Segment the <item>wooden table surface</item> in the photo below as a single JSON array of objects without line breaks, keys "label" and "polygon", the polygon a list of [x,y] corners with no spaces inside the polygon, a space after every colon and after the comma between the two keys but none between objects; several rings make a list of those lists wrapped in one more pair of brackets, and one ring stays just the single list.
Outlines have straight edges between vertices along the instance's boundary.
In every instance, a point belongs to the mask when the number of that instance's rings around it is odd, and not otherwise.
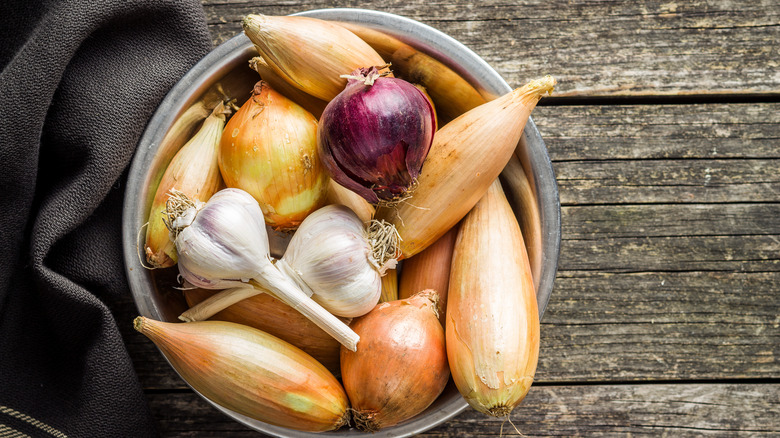
[{"label": "wooden table surface", "polygon": [[[215,46],[240,32],[240,17],[249,13],[280,15],[316,8],[356,7],[386,11],[416,19],[453,36],[486,60],[514,87],[549,72],[559,80],[555,97],[546,98],[532,115],[547,144],[559,185],[562,214],[562,246],[555,286],[541,326],[541,350],[535,385],[510,418],[525,436],[780,436],[780,2],[767,0],[723,1],[481,1],[313,1],[203,0]],[[168,366],[151,343],[132,331],[129,324],[120,324],[162,436],[245,437],[260,436],[213,409],[190,390]],[[503,421],[469,410],[423,435],[432,437],[498,436]],[[115,305],[116,320],[130,322],[136,311],[131,300]]]}]

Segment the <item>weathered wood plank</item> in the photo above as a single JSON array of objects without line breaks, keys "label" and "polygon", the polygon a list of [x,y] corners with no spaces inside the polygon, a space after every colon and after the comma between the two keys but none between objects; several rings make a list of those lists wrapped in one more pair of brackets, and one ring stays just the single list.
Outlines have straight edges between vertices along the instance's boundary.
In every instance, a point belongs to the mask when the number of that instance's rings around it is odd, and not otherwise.
[{"label": "weathered wood plank", "polygon": [[[602,435],[617,436],[671,436],[676,437],[776,435],[780,433],[780,416],[776,415],[780,406],[780,385],[659,384],[655,385],[539,386],[533,387],[524,401],[511,415],[511,420],[523,435],[528,437],[559,436],[565,437]],[[509,436],[515,435],[513,427],[501,419],[487,418],[470,410],[422,436],[439,437],[494,437],[499,435],[503,425],[503,432]]]},{"label": "weathered wood plank", "polygon": [[545,382],[705,379],[773,378],[780,374],[780,303],[776,285],[780,283],[780,273],[698,272],[673,272],[618,274],[561,271],[556,279],[554,290],[542,322],[541,345],[537,378]]},{"label": "weathered wood plank", "polygon": [[[780,433],[780,416],[776,415],[780,405],[780,384],[662,384],[651,385],[533,386],[524,402],[512,413],[510,420],[526,437],[615,435],[624,436],[664,436],[687,437],[714,436],[774,436]],[[190,436],[231,438],[265,436],[240,425],[213,408],[192,392],[171,394],[150,393],[148,397],[163,437],[183,437]],[[420,435],[433,438],[478,437],[513,436],[517,434],[510,423],[501,419],[489,417],[469,409],[440,426]]]},{"label": "weathered wood plank", "polygon": [[534,111],[533,117],[545,141],[552,161],[600,160],[613,159],[619,160],[654,159],[716,159],[737,158],[780,159],[780,103],[753,103],[747,104],[664,105],[566,106],[539,106]]},{"label": "weathered wood plank", "polygon": [[567,240],[562,241],[559,270],[578,270],[607,272],[710,271],[760,272],[773,271],[780,271],[780,238],[776,235],[749,235],[745,236],[686,236],[664,237],[639,237],[607,239]]},{"label": "weathered wood plank", "polygon": [[562,207],[562,233],[565,240],[594,240],[603,241],[616,238],[694,236],[720,236],[769,235],[780,236],[780,203],[762,204],[723,203],[725,204],[628,204],[580,206],[576,205]]},{"label": "weathered wood plank", "polygon": [[556,162],[554,168],[559,186],[561,205],[578,205],[627,203],[631,204],[648,203],[714,203],[737,202],[780,202],[780,159],[692,159],[688,160],[616,160]]},{"label": "weathered wood plank", "polygon": [[505,2],[495,0],[485,1],[432,2],[324,0],[279,2],[204,0],[203,4],[207,14],[214,43],[222,42],[240,32],[240,18],[249,13],[279,15],[320,8],[353,7],[379,10],[406,16],[423,22],[453,36],[485,59],[513,86],[521,86],[527,79],[553,73],[560,81],[559,96],[630,96],[694,94],[779,94],[780,88],[777,61],[780,57],[780,4],[768,0],[707,2],[702,0],[683,2],[654,1],[634,2],[627,1]]}]

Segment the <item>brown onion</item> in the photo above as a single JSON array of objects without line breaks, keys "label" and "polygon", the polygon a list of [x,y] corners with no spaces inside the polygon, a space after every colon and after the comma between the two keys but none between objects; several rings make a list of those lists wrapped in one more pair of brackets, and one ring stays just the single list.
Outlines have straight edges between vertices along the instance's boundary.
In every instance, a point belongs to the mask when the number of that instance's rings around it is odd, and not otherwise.
[{"label": "brown onion", "polygon": [[378,304],[371,312],[354,320],[350,327],[362,337],[356,352],[341,348],[342,381],[352,406],[354,423],[359,429],[371,432],[394,425],[411,418],[426,409],[442,392],[449,378],[449,371],[446,354],[444,333],[436,313],[438,296],[433,290],[426,290],[406,299]]}]

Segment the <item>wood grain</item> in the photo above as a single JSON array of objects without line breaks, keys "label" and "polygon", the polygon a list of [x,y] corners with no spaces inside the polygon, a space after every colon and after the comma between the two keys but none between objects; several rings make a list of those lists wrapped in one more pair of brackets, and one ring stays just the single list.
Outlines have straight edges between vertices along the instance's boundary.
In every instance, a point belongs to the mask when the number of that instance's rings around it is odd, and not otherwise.
[{"label": "wood grain", "polygon": [[612,274],[601,272],[583,272],[561,271],[556,279],[555,290],[542,322],[540,359],[536,378],[542,382],[690,380],[719,380],[739,378],[773,378],[780,374],[780,304],[777,293],[780,272],[745,273],[737,272],[647,272]]},{"label": "wood grain", "polygon": [[[534,386],[525,400],[512,414],[510,420],[525,437],[574,436],[663,436],[686,437],[719,436],[729,437],[752,436],[774,436],[780,433],[776,420],[776,413],[780,405],[780,384],[660,384],[656,385],[606,385]],[[188,436],[238,438],[266,436],[248,429],[217,411],[193,393],[184,392],[173,394],[149,394],[150,405],[157,418],[162,437],[184,437]],[[516,436],[513,426],[503,419],[488,417],[470,408],[446,423],[418,436],[431,438],[458,437],[479,437]]]},{"label": "wood grain", "polygon": [[638,237],[653,238],[686,236],[690,237],[743,236],[780,236],[780,203],[720,203],[718,204],[640,204],[594,205],[585,206],[575,205],[562,207],[562,228],[565,240],[602,240]]},{"label": "wood grain", "polygon": [[598,105],[538,106],[532,116],[546,143],[551,159],[556,162],[617,160],[750,159],[780,159],[779,139],[780,117],[780,103],[764,103],[673,105]]}]

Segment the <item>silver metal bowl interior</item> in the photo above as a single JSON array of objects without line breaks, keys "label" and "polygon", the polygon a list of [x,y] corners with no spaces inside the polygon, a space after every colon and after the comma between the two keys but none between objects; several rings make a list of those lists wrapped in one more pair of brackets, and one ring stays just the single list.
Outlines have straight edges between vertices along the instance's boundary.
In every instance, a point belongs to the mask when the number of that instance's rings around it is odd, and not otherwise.
[{"label": "silver metal bowl interior", "polygon": [[[145,269],[139,260],[138,248],[142,246],[138,230],[145,224],[155,190],[165,168],[176,151],[187,140],[203,117],[198,117],[204,107],[213,106],[215,97],[222,93],[235,97],[240,104],[245,101],[259,76],[247,66],[247,61],[257,53],[248,38],[240,34],[217,47],[192,68],[171,90],[150,120],[140,141],[129,171],[123,213],[123,227],[124,257],[129,285],[140,315],[164,321],[177,321],[177,317],[186,307],[186,302],[171,287],[175,281],[175,272],[158,272]],[[414,20],[387,13],[360,9],[320,9],[297,14],[330,20],[353,22],[385,32],[438,59],[461,74],[482,92],[497,96],[511,91],[511,87],[482,59],[468,48],[446,34]],[[560,205],[554,172],[542,138],[533,120],[528,120],[521,143],[531,168],[529,179],[535,189],[541,218],[542,236],[542,271],[538,281],[537,298],[541,318],[551,293],[558,262],[560,242]],[[370,434],[353,429],[317,434],[300,432],[267,424],[241,415],[206,400],[231,418],[255,430],[278,437],[303,437],[332,436],[336,437],[369,436],[375,438],[412,436],[439,425],[463,411],[467,405],[451,381],[442,395],[424,412],[402,424]]]}]

